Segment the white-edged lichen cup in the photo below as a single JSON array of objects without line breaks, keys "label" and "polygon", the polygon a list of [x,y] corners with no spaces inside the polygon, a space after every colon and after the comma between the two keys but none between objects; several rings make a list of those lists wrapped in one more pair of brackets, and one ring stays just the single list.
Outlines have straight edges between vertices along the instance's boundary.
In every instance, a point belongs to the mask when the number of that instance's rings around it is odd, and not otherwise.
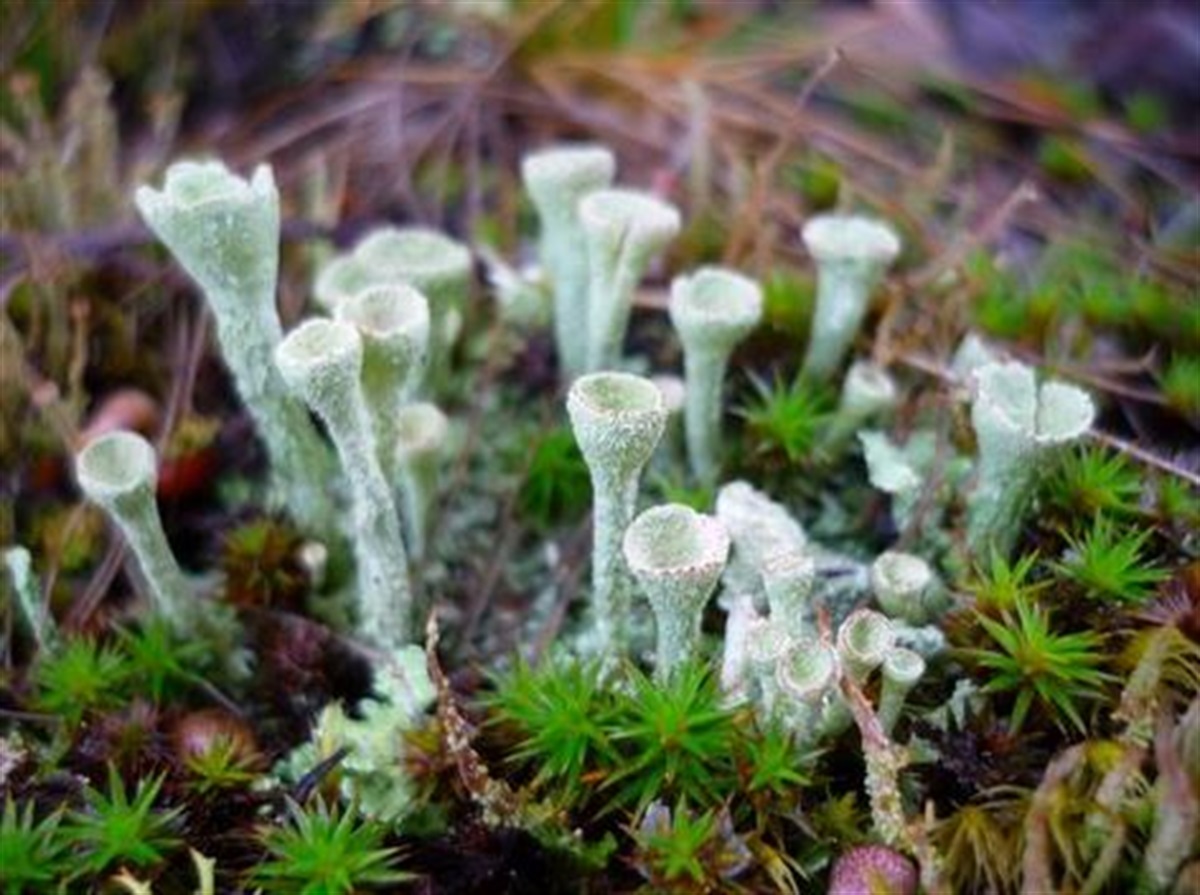
[{"label": "white-edged lichen cup", "polygon": [[868,361],[857,361],[851,365],[844,380],[838,406],[820,442],[820,448],[827,455],[836,454],[869,422],[891,411],[898,404],[898,391],[895,381],[884,368]]},{"label": "white-edged lichen cup", "polygon": [[831,692],[837,679],[838,665],[837,653],[831,646],[816,638],[791,640],[788,651],[777,661],[774,670],[774,685],[778,693],[778,713],[788,719],[793,730],[806,740],[814,737],[827,694]]},{"label": "white-edged lichen cup", "polygon": [[585,375],[574,382],[567,396],[567,409],[576,441],[588,466],[593,489],[593,611],[596,627],[596,643],[599,654],[607,659],[617,658],[625,649],[624,635],[629,613],[628,573],[622,556],[621,539],[634,514],[640,475],[662,435],[667,415],[661,391],[651,380],[628,373],[603,372]]},{"label": "white-edged lichen cup", "polygon": [[279,198],[270,167],[258,166],[249,182],[237,176],[219,161],[180,161],[168,168],[162,190],[139,187],[134,200],[144,220],[201,288],[215,317],[222,354],[231,371],[239,394],[267,446],[275,490],[302,527],[327,536],[335,529],[336,511],[329,486],[335,470],[333,459],[302,406],[289,394],[272,362],[272,354],[283,334],[275,302],[280,236]]},{"label": "white-edged lichen cup", "polygon": [[430,316],[428,302],[416,288],[403,283],[370,286],[344,299],[336,308],[336,317],[355,326],[362,337],[364,350],[362,377],[363,392],[373,423],[376,441],[385,475],[393,482],[397,475],[394,446],[397,440],[397,420],[415,385],[422,377],[427,357],[430,332]]},{"label": "white-edged lichen cup", "polygon": [[363,341],[354,325],[341,321],[313,318],[292,331],[279,346],[274,357],[285,382],[324,420],[352,489],[354,547],[358,577],[358,628],[363,639],[383,649],[396,649],[407,643],[411,622],[412,603],[405,550],[393,495],[379,461],[372,425],[361,388]]},{"label": "white-edged lichen cup", "polygon": [[881,665],[888,653],[895,646],[895,630],[889,619],[881,613],[866,609],[858,609],[851,613],[838,628],[836,643],[842,666],[855,682],[862,684],[874,669]]},{"label": "white-edged lichen cup", "polygon": [[802,239],[817,264],[817,294],[809,344],[802,371],[813,380],[827,380],[836,373],[860,328],[867,311],[872,291],[901,249],[900,240],[894,230],[883,222],[868,217],[830,214],[812,217],[803,228]]},{"label": "white-edged lichen cup", "polygon": [[522,179],[539,216],[539,255],[542,266],[548,273],[554,294],[554,328],[557,351],[564,378],[568,381],[587,371],[589,315],[588,294],[588,260],[585,236],[578,217],[578,204],[586,194],[611,186],[617,165],[611,151],[601,146],[581,144],[549,147],[526,156],[521,165]]},{"label": "white-edged lichen cup", "polygon": [[627,328],[635,290],[652,256],[661,251],[680,231],[681,219],[677,209],[647,193],[623,189],[602,189],[589,193],[578,204],[579,220],[585,234],[589,274],[588,306],[589,310],[587,365],[589,372],[610,369],[618,365]]},{"label": "white-edged lichen cup", "polygon": [[685,416],[686,443],[692,472],[701,483],[714,484],[719,473],[722,393],[728,361],[733,349],[761,322],[763,310],[762,291],[755,282],[733,271],[715,267],[705,267],[688,276],[677,277],[672,283],[669,309],[670,317],[684,347],[686,393]]},{"label": "white-edged lichen cup", "polygon": [[882,684],[877,716],[884,733],[889,735],[897,722],[908,694],[924,674],[926,669],[926,663],[923,657],[915,651],[902,647],[895,647],[888,652],[882,664]]},{"label": "white-edged lichen cup", "polygon": [[971,418],[978,442],[979,456],[974,487],[968,496],[967,541],[971,556],[983,560],[991,553],[1006,557],[1015,543],[1041,477],[1051,466],[1054,453],[1084,436],[1094,421],[1095,407],[1089,395],[1076,387],[1052,381],[1039,386],[1034,371],[1023,363],[1009,362],[986,365],[975,372],[975,394],[971,409]]},{"label": "white-edged lichen cup", "polygon": [[890,616],[901,619],[911,624],[921,624],[928,621],[929,611],[936,579],[934,571],[924,559],[916,555],[899,551],[887,551],[875,559],[870,568],[870,584],[879,606]]},{"label": "white-edged lichen cup", "polygon": [[728,557],[730,542],[728,534],[717,519],[680,504],[667,504],[644,511],[628,526],[623,539],[623,551],[630,570],[640,585],[655,616],[657,645],[655,675],[658,680],[667,680],[679,666],[698,656],[703,610],[714,590]]},{"label": "white-edged lichen cup", "polygon": [[157,458],[153,447],[141,436],[129,431],[116,431],[92,440],[75,457],[76,480],[86,497],[105,511],[117,525],[133,551],[146,581],[153,609],[178,631],[186,630],[190,622],[194,594],[167,541],[156,503]]},{"label": "white-edged lichen cup", "polygon": [[445,453],[449,430],[449,422],[445,414],[436,406],[427,402],[419,402],[404,407],[398,411],[394,421],[396,436],[394,447],[395,464],[399,477],[399,490],[401,498],[401,515],[410,556],[416,561],[425,557],[431,506],[437,493],[439,467]]}]

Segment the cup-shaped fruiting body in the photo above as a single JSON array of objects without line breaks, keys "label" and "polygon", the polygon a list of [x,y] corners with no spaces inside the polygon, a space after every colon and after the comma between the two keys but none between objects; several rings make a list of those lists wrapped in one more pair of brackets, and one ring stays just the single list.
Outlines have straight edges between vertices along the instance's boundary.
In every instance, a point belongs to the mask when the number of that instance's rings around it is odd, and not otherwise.
[{"label": "cup-shaped fruiting body", "polygon": [[871,566],[870,575],[871,588],[880,607],[890,616],[901,619],[911,624],[921,624],[927,620],[936,577],[932,569],[924,559],[912,554],[896,551],[888,551],[878,557]]},{"label": "cup-shaped fruiting body", "polygon": [[666,412],[662,393],[652,381],[632,374],[604,372],[585,375],[576,380],[568,393],[567,408],[575,437],[589,470],[593,488],[593,606],[599,652],[605,657],[615,657],[623,647],[622,633],[629,613],[627,574],[621,550],[621,539],[633,516],[640,473],[656,447],[664,429]]},{"label": "cup-shaped fruiting body", "polygon": [[812,633],[812,613],[811,600],[816,580],[816,564],[812,556],[805,550],[793,550],[776,554],[765,559],[760,570],[766,591],[772,624],[777,626],[794,638],[801,638]]},{"label": "cup-shaped fruiting body", "polygon": [[817,380],[828,379],[836,372],[860,328],[867,311],[872,290],[900,250],[900,239],[890,227],[880,221],[860,216],[822,215],[813,218],[803,227],[802,237],[817,266],[817,295],[810,340],[803,368],[805,375]]},{"label": "cup-shaped fruiting body", "polygon": [[31,554],[25,547],[14,546],[1,551],[0,555],[11,579],[16,603],[40,651],[53,646],[57,638],[57,630],[46,599],[42,598],[40,585],[33,570]]},{"label": "cup-shaped fruiting body", "polygon": [[720,680],[722,690],[731,701],[737,701],[747,696],[749,656],[751,642],[759,627],[766,624],[766,620],[760,616],[754,606],[752,594],[743,592],[733,596],[729,602],[724,638]]},{"label": "cup-shaped fruiting body", "polygon": [[761,288],[750,279],[727,269],[707,267],[690,276],[677,277],[672,283],[669,314],[683,344],[686,385],[685,427],[689,460],[695,477],[707,485],[716,481],[720,463],[720,430],[723,384],[730,355],[737,344],[749,334],[762,319],[763,303]]},{"label": "cup-shaped fruiting body", "polygon": [[393,649],[406,644],[410,624],[411,600],[405,551],[392,492],[381,467],[369,413],[361,389],[363,346],[358,330],[347,322],[313,318],[295,329],[280,344],[275,355],[276,364],[288,386],[324,420],[350,484],[354,514],[354,545],[358,577],[358,628],[364,639],[382,648]]},{"label": "cup-shaped fruiting body", "polygon": [[399,410],[394,421],[396,437],[394,444],[394,453],[401,495],[401,513],[409,555],[418,560],[424,557],[429,523],[430,508],[437,492],[439,465],[445,450],[450,424],[444,413],[433,404],[422,402],[409,405]]},{"label": "cup-shaped fruiting body", "polygon": [[681,219],[676,208],[648,194],[630,190],[604,189],[589,193],[578,204],[578,216],[585,235],[589,272],[587,370],[596,371],[616,366],[620,357],[635,290],[652,256],[661,250],[680,231]]},{"label": "cup-shaped fruiting body", "polygon": [[843,667],[853,680],[860,684],[883,662],[886,656],[894,648],[895,634],[892,624],[886,616],[872,610],[861,609],[853,611],[844,621],[837,631],[837,649]]},{"label": "cup-shaped fruiting body", "polygon": [[397,421],[414,383],[420,380],[427,356],[430,327],[429,307],[425,297],[415,288],[403,283],[370,286],[344,299],[336,308],[336,317],[355,326],[363,339],[362,389],[373,424],[376,442],[385,474],[389,480],[396,480],[395,446],[397,439]]},{"label": "cup-shaped fruiting body", "polygon": [[994,363],[1003,362],[1005,358],[998,350],[990,345],[974,332],[969,332],[961,341],[951,361],[950,369],[954,376],[965,386],[975,387],[975,374],[984,367]]},{"label": "cup-shaped fruiting body", "polygon": [[623,551],[628,565],[650,604],[656,620],[657,657],[655,673],[658,680],[666,680],[680,665],[697,656],[703,610],[715,587],[727,560],[730,546],[729,537],[717,518],[699,513],[684,505],[669,504],[646,510],[629,525],[623,539]]},{"label": "cup-shaped fruiting body", "polygon": [[369,285],[410,284],[427,299],[430,318],[429,362],[426,368],[425,382],[436,382],[448,361],[448,355],[458,332],[472,273],[471,254],[465,246],[436,231],[420,227],[406,228],[385,227],[369,234],[348,254],[334,259],[319,273],[314,291],[318,302],[332,314],[339,304]]},{"label": "cup-shaped fruiting body", "polygon": [[1052,381],[1038,386],[1033,369],[1020,363],[1012,362],[985,366],[976,372],[976,392],[971,409],[971,419],[977,437],[979,453],[975,486],[968,498],[967,543],[972,556],[1007,555],[1018,537],[1025,513],[1036,491],[1040,473],[1047,469],[1053,452],[1083,436],[1091,427],[1096,412],[1091,398],[1079,388]]},{"label": "cup-shaped fruiting body", "polygon": [[279,198],[270,168],[260,165],[249,182],[234,175],[221,163],[183,161],[169,167],[162,191],[143,186],[136,192],[136,205],[149,226],[201,287],[215,317],[222,354],[232,372],[239,393],[267,445],[275,487],[299,523],[318,532],[329,532],[337,515],[327,486],[334,473],[332,459],[303,407],[289,395],[272,361],[272,353],[283,335],[275,303],[279,242]]},{"label": "cup-shaped fruiting body", "polygon": [[884,733],[890,735],[900,714],[908,694],[924,674],[926,669],[926,663],[923,657],[915,651],[900,647],[894,647],[885,656],[882,666],[882,688],[877,712],[877,716]]},{"label": "cup-shaped fruiting body", "polygon": [[893,409],[898,401],[898,390],[895,382],[885,369],[873,363],[860,361],[851,365],[845,378],[838,406],[829,426],[820,442],[821,450],[827,455],[835,454],[869,422]]},{"label": "cup-shaped fruiting body", "polygon": [[833,648],[815,637],[791,642],[788,650],[775,665],[775,685],[781,699],[781,709],[786,707],[793,729],[806,738],[815,734],[825,698],[835,684],[838,670],[837,654]]},{"label": "cup-shaped fruiting body", "polygon": [[578,203],[587,194],[611,186],[616,167],[614,155],[604,147],[580,144],[556,146],[526,156],[522,162],[522,179],[539,216],[541,264],[548,273],[553,288],[555,337],[559,359],[565,378],[569,380],[587,371],[587,337],[589,326],[587,245],[578,215]]},{"label": "cup-shaped fruiting body", "polygon": [[76,478],[81,489],[88,499],[102,508],[116,523],[132,549],[146,580],[154,610],[180,631],[188,625],[193,596],[191,589],[167,542],[156,503],[157,461],[153,447],[141,436],[129,431],[118,431],[96,438],[78,453],[75,460]]}]

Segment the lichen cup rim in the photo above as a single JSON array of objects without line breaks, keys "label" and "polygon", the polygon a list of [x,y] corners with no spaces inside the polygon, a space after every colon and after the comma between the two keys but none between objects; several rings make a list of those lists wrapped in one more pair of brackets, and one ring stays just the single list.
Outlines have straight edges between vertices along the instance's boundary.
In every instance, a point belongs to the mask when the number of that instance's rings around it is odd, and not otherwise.
[{"label": "lichen cup rim", "polygon": [[348,362],[361,362],[362,350],[361,338],[356,328],[347,323],[326,318],[312,318],[304,322],[287,334],[277,347],[275,353],[276,362],[284,378],[292,384],[303,382],[322,369],[337,367]]},{"label": "lichen cup rim", "polygon": [[700,582],[717,577],[727,560],[731,542],[728,534],[719,520],[680,504],[668,504],[646,510],[629,525],[623,537],[623,550],[630,567],[637,577],[652,580],[673,580],[692,579]]},{"label": "lichen cup rim", "polygon": [[579,217],[585,228],[614,228],[631,229],[644,239],[664,242],[680,230],[682,217],[675,207],[651,194],[626,188],[603,188],[589,193],[580,200],[578,208]]},{"label": "lichen cup rim", "polygon": [[824,214],[811,217],[802,228],[802,238],[810,253],[817,259],[841,259],[888,263],[899,255],[901,248],[900,238],[893,228],[884,221],[867,215],[851,214]]},{"label": "lichen cup rim", "polygon": [[422,292],[407,282],[370,285],[346,296],[337,306],[336,319],[351,323],[370,336],[386,339],[405,334],[419,334],[423,331],[427,332],[431,322],[428,301]]},{"label": "lichen cup rim", "polygon": [[[274,193],[275,185],[272,169],[265,163],[257,165],[249,178],[239,175],[218,159],[183,159],[173,164],[167,169],[160,189],[145,184],[137,189],[135,196],[137,204],[155,211],[162,206],[169,205],[180,210],[193,210],[228,202],[251,204]],[[206,189],[192,189],[203,181]]]},{"label": "lichen cup rim", "polygon": [[141,436],[133,432],[121,430],[101,435],[91,441],[80,450],[75,459],[76,476],[81,488],[90,495],[101,498],[126,494],[155,481],[157,474],[157,459],[153,446]]}]

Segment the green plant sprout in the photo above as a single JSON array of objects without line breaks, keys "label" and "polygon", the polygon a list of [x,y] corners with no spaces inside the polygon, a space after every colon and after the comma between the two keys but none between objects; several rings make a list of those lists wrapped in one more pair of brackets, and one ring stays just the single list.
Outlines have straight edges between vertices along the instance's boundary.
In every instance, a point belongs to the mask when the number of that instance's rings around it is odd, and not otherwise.
[{"label": "green plant sprout", "polygon": [[33,668],[33,681],[36,687],[33,703],[39,709],[62,717],[66,725],[73,730],[89,712],[114,708],[120,705],[132,670],[128,657],[118,649],[83,637],[74,637],[64,641],[55,652],[42,654]]},{"label": "green plant sprout", "polygon": [[1079,711],[1080,703],[1097,699],[1111,676],[1102,670],[1106,660],[1102,651],[1103,639],[1090,631],[1058,634],[1051,627],[1048,613],[1026,596],[1017,596],[1012,610],[1001,611],[999,621],[976,612],[976,618],[995,646],[964,651],[966,655],[989,673],[984,693],[1016,693],[1009,724],[1014,734],[1020,731],[1033,705],[1040,705],[1060,729],[1066,720],[1080,733],[1086,733],[1086,727]]},{"label": "green plant sprout", "polygon": [[722,393],[729,358],[733,350],[761,321],[763,302],[760,286],[742,275],[720,268],[706,267],[689,276],[676,278],[671,285],[670,317],[684,347],[685,373],[685,425],[688,456],[693,474],[703,484],[714,485],[719,472]]},{"label": "green plant sprout", "polygon": [[399,518],[391,490],[380,465],[373,430],[360,383],[363,359],[362,340],[357,330],[348,323],[313,318],[291,332],[278,348],[274,359],[287,386],[325,421],[351,485],[354,518],[354,543],[358,574],[358,628],[365,640],[388,650],[406,644],[411,626],[412,601],[407,562]]},{"label": "green plant sprout", "polygon": [[1103,514],[1096,514],[1090,528],[1080,537],[1067,536],[1067,549],[1061,562],[1054,564],[1056,570],[1079,587],[1088,598],[1116,603],[1133,604],[1143,603],[1152,595],[1152,589],[1168,577],[1168,572],[1147,561],[1142,553],[1152,533],[1151,529],[1127,529],[1123,526],[1119,527]]},{"label": "green plant sprout", "polygon": [[335,531],[336,512],[328,486],[334,474],[333,460],[301,404],[290,395],[272,363],[272,355],[283,334],[275,302],[279,251],[279,198],[270,167],[259,166],[250,181],[239,178],[219,162],[180,161],[169,167],[162,191],[141,186],[134,197],[142,217],[201,288],[216,319],[222,353],[232,372],[241,398],[253,416],[268,449],[276,491],[303,527],[322,536]]},{"label": "green plant sprout", "polygon": [[284,895],[344,895],[386,887],[386,891],[413,878],[396,867],[401,852],[384,844],[388,831],[384,824],[359,817],[354,810],[343,810],[319,800],[309,809],[289,801],[286,825],[263,827],[261,839],[268,856],[251,871],[251,882],[267,891]]},{"label": "green plant sprout", "polygon": [[777,377],[769,384],[752,372],[748,377],[754,395],[750,402],[741,406],[736,412],[743,418],[753,456],[782,461],[790,465],[808,462],[829,422],[834,405],[831,393],[824,387],[799,376],[786,384]]},{"label": "green plant sprout", "polygon": [[1079,514],[1089,517],[1102,513],[1128,518],[1140,512],[1139,504],[1145,485],[1143,477],[1122,454],[1097,446],[1084,446],[1065,455],[1058,467],[1048,479],[1044,488],[1044,496],[1048,503],[1064,515]]},{"label": "green plant sprout", "polygon": [[36,820],[35,806],[32,800],[19,807],[10,793],[5,796],[3,813],[0,817],[0,868],[4,872],[0,887],[5,895],[53,891],[55,886],[69,876],[73,861],[68,849],[69,844],[61,832],[62,812],[54,811]]},{"label": "green plant sprout", "polygon": [[131,797],[116,769],[109,765],[107,793],[90,786],[84,792],[85,809],[69,813],[62,829],[63,835],[76,850],[71,872],[75,878],[98,879],[107,871],[120,867],[147,868],[161,864],[180,841],[176,834],[182,818],[182,807],[157,812],[154,807],[164,782],[163,775],[139,781]]}]

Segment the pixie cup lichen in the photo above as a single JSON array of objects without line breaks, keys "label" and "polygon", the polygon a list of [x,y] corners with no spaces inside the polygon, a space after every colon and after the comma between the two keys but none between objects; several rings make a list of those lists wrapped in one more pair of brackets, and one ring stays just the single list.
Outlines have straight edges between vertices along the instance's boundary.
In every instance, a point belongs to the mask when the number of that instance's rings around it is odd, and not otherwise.
[{"label": "pixie cup lichen", "polygon": [[975,485],[968,498],[967,543],[972,556],[979,558],[993,553],[1004,557],[1011,551],[1042,474],[1052,465],[1053,453],[1079,439],[1090,429],[1096,413],[1093,401],[1083,390],[1053,381],[1038,386],[1034,370],[1018,362],[988,364],[975,372],[975,394],[971,409],[971,418],[978,442],[979,455]]},{"label": "pixie cup lichen", "polygon": [[620,357],[635,290],[652,256],[661,250],[680,231],[681,219],[676,208],[646,193],[621,189],[605,189],[591,192],[578,203],[578,216],[585,235],[589,269],[587,370],[598,371],[615,367]]},{"label": "pixie cup lichen", "polygon": [[414,382],[420,380],[427,356],[430,327],[429,306],[423,295],[414,288],[402,283],[368,287],[348,297],[338,304],[335,312],[337,319],[353,324],[362,336],[363,350],[362,388],[374,428],[376,442],[384,472],[390,481],[396,480],[395,451],[398,421]]},{"label": "pixie cup lichen", "polygon": [[97,438],[81,450],[75,458],[76,479],[85,496],[100,507],[114,520],[132,549],[144,576],[154,610],[177,630],[185,630],[189,624],[193,593],[167,541],[156,504],[157,460],[153,447],[141,436],[129,431],[118,431]]},{"label": "pixie cup lichen", "polygon": [[616,658],[624,647],[623,634],[629,611],[627,572],[622,558],[621,539],[635,509],[640,473],[652,454],[663,432],[667,414],[661,390],[648,379],[626,373],[602,372],[579,377],[568,392],[567,407],[574,435],[589,469],[593,490],[593,603],[598,651],[603,657]]},{"label": "pixie cup lichen", "polygon": [[425,555],[431,505],[437,492],[439,465],[444,454],[449,432],[449,421],[443,412],[433,404],[422,402],[406,406],[398,411],[394,421],[396,436],[394,452],[401,502],[401,515],[410,556],[419,560]]},{"label": "pixie cup lichen", "polygon": [[860,360],[851,365],[844,380],[839,403],[826,431],[819,441],[820,449],[827,455],[835,455],[870,421],[891,411],[898,402],[898,391],[895,381],[881,366]]},{"label": "pixie cup lichen", "polygon": [[914,651],[901,647],[895,647],[888,652],[882,664],[882,684],[877,716],[884,733],[890,735],[900,714],[908,694],[924,674],[926,669],[926,663],[923,657]]},{"label": "pixie cup lichen", "polygon": [[288,334],[275,353],[275,360],[286,384],[323,420],[336,447],[351,488],[355,558],[358,572],[358,628],[364,639],[381,648],[394,649],[404,645],[409,635],[411,602],[406,555],[392,491],[382,470],[360,380],[363,362],[363,343],[357,329],[347,322],[313,318]]},{"label": "pixie cup lichen", "polygon": [[840,626],[837,633],[837,650],[843,667],[853,680],[861,685],[875,668],[882,664],[888,653],[893,649],[895,641],[894,627],[885,615],[868,609],[859,609],[851,613]]},{"label": "pixie cup lichen", "polygon": [[333,460],[302,406],[287,391],[272,361],[272,353],[283,335],[275,301],[279,248],[279,198],[270,168],[260,165],[249,182],[232,174],[222,163],[182,161],[169,167],[162,191],[143,186],[136,192],[136,204],[147,224],[200,286],[216,319],[218,340],[240,395],[268,448],[275,488],[300,524],[318,533],[329,533],[337,516],[328,485],[334,474]]},{"label": "pixie cup lichen", "polygon": [[704,484],[714,484],[719,471],[722,389],[729,358],[735,346],[747,336],[762,319],[763,299],[760,287],[744,276],[722,268],[708,267],[673,281],[669,309],[670,317],[683,345],[686,383],[685,427],[689,461],[694,475]]},{"label": "pixie cup lichen", "polygon": [[872,290],[901,249],[899,238],[889,226],[872,218],[844,215],[820,215],[809,220],[802,232],[802,239],[817,264],[817,294],[809,344],[802,371],[813,380],[826,380],[835,374],[859,330],[867,312]]},{"label": "pixie cup lichen", "polygon": [[936,577],[928,563],[919,556],[898,551],[889,551],[880,555],[871,565],[870,574],[871,588],[880,607],[889,615],[913,624],[920,624],[928,620]]},{"label": "pixie cup lichen", "polygon": [[578,204],[586,194],[611,186],[615,171],[615,157],[606,147],[589,145],[563,145],[548,148],[524,157],[521,167],[522,179],[538,213],[540,228],[540,259],[550,278],[554,297],[554,328],[557,351],[564,375],[568,380],[587,371],[589,313],[588,308],[588,261],[586,241],[578,215]]},{"label": "pixie cup lichen", "polygon": [[770,609],[771,623],[779,627],[793,638],[800,638],[812,633],[812,615],[811,600],[816,580],[816,562],[806,550],[792,550],[775,554],[765,559],[760,570]]},{"label": "pixie cup lichen", "polygon": [[667,680],[677,667],[698,655],[701,619],[705,605],[712,594],[728,557],[731,540],[718,520],[681,504],[670,504],[646,510],[630,524],[623,537],[623,550],[628,565],[650,604],[656,620],[657,648],[655,675],[660,680]]}]

